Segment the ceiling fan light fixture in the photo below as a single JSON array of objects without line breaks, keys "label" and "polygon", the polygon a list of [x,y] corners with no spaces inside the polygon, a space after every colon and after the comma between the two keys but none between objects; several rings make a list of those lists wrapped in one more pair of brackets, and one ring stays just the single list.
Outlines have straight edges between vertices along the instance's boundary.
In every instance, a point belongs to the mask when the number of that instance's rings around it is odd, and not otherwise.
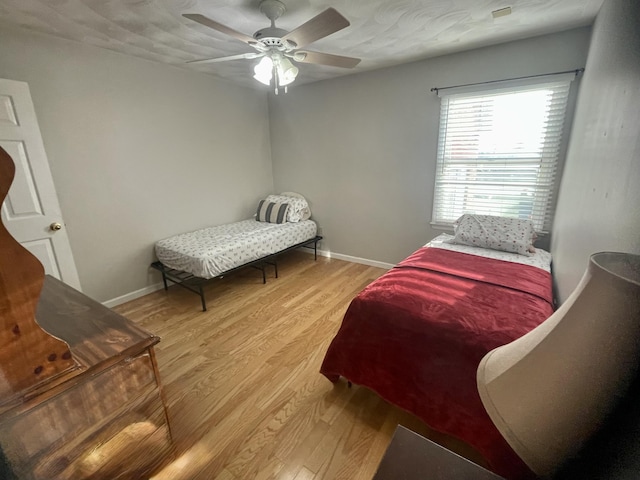
[{"label": "ceiling fan light fixture", "polygon": [[273,60],[268,56],[264,56],[254,68],[254,79],[266,85],[270,85],[273,74]]},{"label": "ceiling fan light fixture", "polygon": [[254,48],[258,53],[249,53],[192,61],[187,63],[215,63],[233,60],[262,58],[254,67],[254,79],[269,87],[273,78],[274,93],[278,95],[279,87],[283,87],[286,94],[288,85],[294,82],[300,70],[291,61],[346,68],[353,68],[359,63],[360,59],[316,52],[296,50],[343,29],[350,25],[349,21],[333,8],[328,8],[290,32],[275,26],[275,20],[285,13],[286,8],[282,0],[260,0],[259,9],[271,22],[270,26],[259,30],[251,37],[203,15],[187,13],[183,17],[234,38]]},{"label": "ceiling fan light fixture", "polygon": [[285,87],[285,94],[287,90],[287,85],[291,84],[297,77],[299,70],[292,62],[277,51],[272,51],[260,60],[254,68],[254,78],[258,81],[266,85],[271,85],[271,81],[274,77],[274,90],[277,95],[279,91],[279,87]]},{"label": "ceiling fan light fixture", "polygon": [[290,62],[286,57],[282,57],[279,62],[277,69],[278,78],[278,82],[280,86],[286,86],[292,83],[296,78],[300,70]]}]

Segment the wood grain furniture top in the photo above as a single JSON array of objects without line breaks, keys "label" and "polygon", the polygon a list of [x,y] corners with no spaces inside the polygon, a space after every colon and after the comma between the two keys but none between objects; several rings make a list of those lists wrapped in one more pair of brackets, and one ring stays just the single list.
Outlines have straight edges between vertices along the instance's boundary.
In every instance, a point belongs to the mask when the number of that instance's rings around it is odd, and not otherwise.
[{"label": "wood grain furniture top", "polygon": [[[74,356],[82,367],[88,369],[103,365],[104,360],[117,361],[135,352],[158,343],[160,338],[139,327],[132,322],[51,276],[46,276],[36,315],[37,321],[43,329],[52,335],[66,341]],[[74,318],[75,322],[64,321],[69,318]]]}]

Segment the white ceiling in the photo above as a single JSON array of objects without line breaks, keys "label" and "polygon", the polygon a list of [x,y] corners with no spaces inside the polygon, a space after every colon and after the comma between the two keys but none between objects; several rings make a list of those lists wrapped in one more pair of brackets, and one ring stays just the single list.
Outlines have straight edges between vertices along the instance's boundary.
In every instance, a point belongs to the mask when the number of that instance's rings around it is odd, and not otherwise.
[{"label": "white ceiling", "polygon": [[[604,0],[282,0],[288,9],[275,25],[290,31],[329,7],[334,7],[351,22],[350,26],[309,46],[310,50],[361,58],[361,63],[353,70],[299,63],[300,71],[296,84],[305,83],[394,65],[454,52],[591,24]],[[212,74],[249,86],[259,86],[251,77],[252,67],[258,60],[239,60],[220,63],[186,65],[185,61],[245,53],[253,50],[244,43],[182,17],[182,13],[200,13],[247,35],[252,35],[256,30],[269,26],[269,21],[259,10],[259,0],[0,0],[0,20],[29,29],[151,60],[180,66]],[[511,15],[494,19],[490,12],[509,6],[513,9]]]}]

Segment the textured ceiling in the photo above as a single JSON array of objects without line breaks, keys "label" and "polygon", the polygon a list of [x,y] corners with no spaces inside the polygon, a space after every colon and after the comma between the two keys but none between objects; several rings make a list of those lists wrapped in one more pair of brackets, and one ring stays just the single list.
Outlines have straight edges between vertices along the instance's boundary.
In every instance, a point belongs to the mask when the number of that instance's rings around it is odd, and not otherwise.
[{"label": "textured ceiling", "polygon": [[[307,83],[351,73],[365,71],[440,55],[590,24],[604,0],[283,0],[288,10],[275,24],[289,32],[329,7],[334,7],[351,22],[350,26],[309,46],[310,50],[361,58],[361,63],[353,70],[299,63],[300,73],[295,83]],[[0,0],[0,20],[32,30],[159,62],[167,63],[208,73],[248,86],[259,86],[251,77],[252,67],[258,60],[239,60],[219,63],[186,65],[185,61],[246,53],[253,50],[244,43],[182,17],[182,13],[200,13],[245,34],[252,35],[256,30],[269,26],[269,21],[259,10],[259,0]],[[513,9],[511,15],[494,19],[490,12],[509,6]]]}]

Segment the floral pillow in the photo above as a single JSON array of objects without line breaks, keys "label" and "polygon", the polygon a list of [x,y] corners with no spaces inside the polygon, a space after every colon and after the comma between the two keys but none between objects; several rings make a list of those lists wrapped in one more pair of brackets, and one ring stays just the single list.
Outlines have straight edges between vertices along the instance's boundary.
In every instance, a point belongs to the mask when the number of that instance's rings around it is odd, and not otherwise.
[{"label": "floral pillow", "polygon": [[299,198],[280,195],[268,195],[265,200],[268,202],[281,203],[285,203],[289,204],[289,207],[287,215],[287,221],[290,222],[295,223],[305,219],[305,214],[309,209],[307,201],[303,198]]},{"label": "floral pillow", "polygon": [[513,218],[485,215],[463,214],[454,224],[455,233],[451,243],[461,244],[515,253],[528,256],[535,252],[533,245],[536,235],[532,221]]}]

